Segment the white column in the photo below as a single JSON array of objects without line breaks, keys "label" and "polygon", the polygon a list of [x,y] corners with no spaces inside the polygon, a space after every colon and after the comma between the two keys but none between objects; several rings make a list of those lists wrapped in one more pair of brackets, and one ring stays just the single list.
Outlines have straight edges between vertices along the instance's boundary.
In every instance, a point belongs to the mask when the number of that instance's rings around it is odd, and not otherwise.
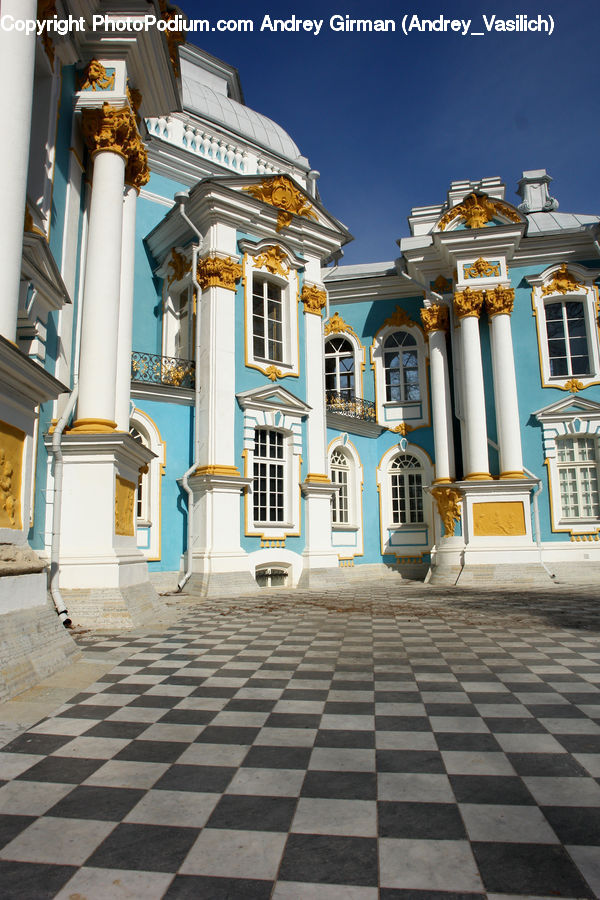
[{"label": "white column", "polygon": [[[15,342],[17,321],[30,139],[36,41],[35,34],[0,30],[0,83],[3,87],[3,120],[5,132],[0,145],[0,193],[2,209],[0,220],[0,334],[11,341]],[[11,16],[16,20],[37,18],[37,0],[2,0],[1,17]]]},{"label": "white column", "polygon": [[485,398],[479,329],[479,316],[483,302],[483,292],[473,291],[468,288],[455,294],[454,307],[460,322],[462,361],[463,410],[465,419],[466,440],[463,449],[464,475],[467,480],[490,480],[488,456]]},{"label": "white column", "polygon": [[499,287],[492,291],[486,291],[486,307],[490,321],[492,361],[496,418],[500,463],[500,478],[524,478],[521,438],[510,314],[514,303],[514,290]]},{"label": "white column", "polygon": [[437,304],[421,310],[421,315],[425,329],[428,333],[430,356],[430,370],[436,477],[434,483],[443,483],[453,481],[455,476],[455,464],[450,389],[446,342],[446,332],[448,325],[448,309]]},{"label": "white column", "polygon": [[123,220],[121,266],[119,319],[118,324],[115,416],[118,431],[129,431],[130,390],[131,378],[131,360],[133,325],[134,275],[136,204],[138,191],[136,187],[126,183],[123,204]]}]

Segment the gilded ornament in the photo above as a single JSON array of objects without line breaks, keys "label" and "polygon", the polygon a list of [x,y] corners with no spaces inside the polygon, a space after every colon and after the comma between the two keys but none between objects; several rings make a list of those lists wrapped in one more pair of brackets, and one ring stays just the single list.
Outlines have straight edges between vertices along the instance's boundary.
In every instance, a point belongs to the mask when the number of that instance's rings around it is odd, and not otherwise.
[{"label": "gilded ornament", "polygon": [[397,306],[395,311],[392,316],[388,317],[384,322],[384,326],[403,327],[401,326],[411,327],[415,327],[416,323],[412,321],[406,312],[399,306]]},{"label": "gilded ornament", "polygon": [[171,251],[171,258],[168,264],[168,269],[172,270],[170,275],[168,276],[167,283],[169,286],[174,282],[181,281],[191,270],[191,261],[187,260],[183,253],[179,253],[174,246]]},{"label": "gilded ornament", "polygon": [[462,291],[455,292],[454,297],[454,309],[455,313],[459,319],[470,317],[479,317],[484,300],[484,291],[474,291],[467,287]]},{"label": "gilded ornament", "polygon": [[148,156],[147,151],[137,131],[129,150],[124,179],[125,183],[135,188],[138,192],[150,179],[150,172],[148,164]]},{"label": "gilded ornament", "polygon": [[448,329],[449,317],[448,307],[437,304],[429,307],[425,307],[420,310],[420,314],[425,332],[428,334],[434,331],[445,331]]},{"label": "gilded ornament", "polygon": [[460,492],[453,488],[449,487],[436,487],[431,490],[431,495],[434,497],[444,528],[445,537],[449,537],[454,536],[455,528],[457,523],[461,517],[460,505],[461,501],[461,497]]},{"label": "gilded ornament", "polygon": [[242,189],[249,193],[255,198],[279,209],[276,231],[280,231],[291,224],[293,214],[317,220],[316,216],[311,205],[306,198],[295,186],[289,178],[279,175],[265,180],[259,184],[246,186]]},{"label": "gilded ornament", "polygon": [[143,98],[142,93],[138,89],[131,87],[128,83],[127,88],[127,94],[130,105],[138,124],[140,123],[141,119],[139,115],[139,111]]},{"label": "gilded ornament", "polygon": [[440,274],[433,283],[432,287],[435,292],[439,294],[449,293],[452,289],[452,285],[444,276]]},{"label": "gilded ornament", "polygon": [[167,24],[165,34],[171,63],[175,76],[179,78],[180,72],[180,67],[178,49],[178,45],[186,43],[185,34],[182,30],[173,30],[168,27],[171,23],[177,21],[177,9],[164,0],[159,0],[159,6],[162,18]]},{"label": "gilded ornament", "polygon": [[25,439],[24,432],[7,423],[0,421],[0,527],[18,529],[22,528],[21,507],[22,468]]},{"label": "gilded ornament", "polygon": [[491,317],[500,314],[511,314],[514,306],[515,292],[513,288],[507,288],[499,286],[492,290],[487,290],[484,292],[485,298],[485,305],[488,316]]},{"label": "gilded ornament", "polygon": [[305,479],[305,483],[324,484],[332,484],[331,480],[328,475],[320,473],[309,473]]},{"label": "gilded ornament", "polygon": [[264,372],[273,383],[277,379],[283,377],[283,373],[280,369],[273,365],[271,365],[266,368]]},{"label": "gilded ornament", "polygon": [[526,534],[526,530],[524,506],[522,502],[512,501],[508,502],[482,502],[473,504],[473,534],[478,537],[495,536],[522,536]]},{"label": "gilded ornament", "polygon": [[[55,0],[38,0],[37,9],[37,20],[40,22],[53,19],[58,15]],[[41,39],[43,46],[51,65],[54,70],[55,50],[54,44],[49,35],[48,31],[44,31]]]},{"label": "gilded ornament", "polygon": [[392,432],[399,434],[404,437],[411,431],[414,429],[406,423],[402,422],[393,428],[388,429]]},{"label": "gilded ornament", "polygon": [[313,285],[305,285],[302,288],[301,299],[304,305],[304,312],[321,316],[322,310],[326,305],[327,297],[326,291],[318,288]]},{"label": "gilded ornament", "polygon": [[128,154],[138,135],[133,115],[128,108],[116,108],[104,101],[101,107],[87,108],[82,111],[82,133],[89,150],[93,155],[99,152],[113,152],[118,154],[128,161]]},{"label": "gilded ornament", "polygon": [[566,390],[572,393],[576,393],[584,389],[584,384],[578,379],[573,378],[568,381],[562,387],[563,390]]},{"label": "gilded ornament", "polygon": [[280,246],[273,246],[266,249],[255,257],[254,268],[266,268],[272,274],[279,274],[286,278],[289,273],[289,267],[286,254]]},{"label": "gilded ornament", "polygon": [[563,263],[557,271],[553,274],[551,282],[542,289],[542,296],[559,293],[563,295],[567,293],[575,292],[585,287],[582,283],[578,282],[568,270],[566,263]]},{"label": "gilded ornament", "polygon": [[498,263],[494,264],[481,257],[469,265],[464,267],[464,278],[500,277],[500,264]]},{"label": "gilded ornament", "polygon": [[444,231],[446,227],[458,217],[462,217],[465,221],[465,225],[469,228],[477,228],[484,227],[497,213],[514,222],[521,222],[519,214],[507,203],[497,200],[492,200],[485,194],[472,192],[461,202],[446,212],[439,221],[438,226],[440,231]]},{"label": "gilded ornament", "polygon": [[120,476],[116,476],[115,489],[115,535],[133,536],[135,532],[134,527],[134,508],[136,489],[136,485],[133,483],[124,479]]},{"label": "gilded ornament", "polygon": [[103,91],[107,91],[114,90],[115,84],[115,73],[114,68],[111,75],[108,74],[106,69],[99,60],[95,59],[89,62],[81,77],[80,91],[90,90],[94,91],[98,90]]},{"label": "gilded ornament", "polygon": [[358,338],[352,327],[345,322],[337,311],[324,325],[324,332],[326,336],[332,333],[341,333],[345,332],[351,334],[355,337]]},{"label": "gilded ornament", "polygon": [[210,287],[222,287],[229,290],[236,291],[236,282],[242,277],[242,266],[233,261],[231,257],[224,258],[214,257],[206,257],[198,261],[197,270],[197,279],[203,291]]}]

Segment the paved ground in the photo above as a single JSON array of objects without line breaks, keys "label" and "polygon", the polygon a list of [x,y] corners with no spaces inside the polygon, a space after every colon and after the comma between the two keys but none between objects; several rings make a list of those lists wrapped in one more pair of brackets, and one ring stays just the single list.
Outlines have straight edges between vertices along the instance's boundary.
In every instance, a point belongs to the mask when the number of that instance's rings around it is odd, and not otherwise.
[{"label": "paved ground", "polygon": [[[253,900],[397,900],[401,898],[600,897],[600,610],[596,589],[551,587],[543,592],[498,594],[375,583],[320,595],[271,593],[247,600],[188,604],[166,598],[180,618],[169,627],[118,635],[80,634],[85,661],[72,669],[72,680],[85,688],[56,708],[68,688],[64,675],[0,709],[9,743],[0,750],[0,898],[91,900],[174,898]],[[29,703],[40,721],[25,731],[17,723]]]}]

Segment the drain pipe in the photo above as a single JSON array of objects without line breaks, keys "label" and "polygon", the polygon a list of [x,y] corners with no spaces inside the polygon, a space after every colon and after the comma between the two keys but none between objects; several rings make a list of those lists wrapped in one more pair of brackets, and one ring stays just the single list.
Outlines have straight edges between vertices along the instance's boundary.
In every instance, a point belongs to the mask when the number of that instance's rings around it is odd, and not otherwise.
[{"label": "drain pipe", "polygon": [[178,583],[177,589],[180,593],[189,580],[192,574],[192,548],[194,540],[193,517],[193,492],[189,485],[189,478],[199,465],[200,445],[200,384],[199,371],[201,326],[200,319],[200,303],[201,289],[197,275],[197,268],[198,254],[202,247],[204,239],[202,235],[187,215],[185,211],[185,202],[190,197],[186,191],[175,193],[175,200],[182,218],[197,237],[197,241],[192,248],[192,280],[195,290],[196,321],[195,326],[195,348],[194,363],[195,367],[194,392],[194,448],[192,464],[183,475],[182,486],[188,497],[187,550],[186,571]]},{"label": "drain pipe", "polygon": [[65,628],[70,628],[72,623],[59,588],[60,531],[61,523],[63,476],[63,456],[61,446],[61,439],[64,429],[72,414],[78,395],[78,383],[76,383],[71,393],[68,403],[53,432],[51,449],[53,454],[54,466],[53,508],[50,565],[50,592],[58,615]]}]

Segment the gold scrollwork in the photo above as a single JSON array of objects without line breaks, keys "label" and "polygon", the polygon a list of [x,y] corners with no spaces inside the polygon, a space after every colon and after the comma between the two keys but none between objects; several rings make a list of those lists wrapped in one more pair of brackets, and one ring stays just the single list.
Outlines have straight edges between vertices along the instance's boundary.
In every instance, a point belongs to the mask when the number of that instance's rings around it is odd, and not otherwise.
[{"label": "gold scrollwork", "polygon": [[564,294],[575,292],[585,287],[582,283],[577,281],[576,279],[568,270],[567,264],[563,263],[557,271],[553,275],[549,284],[542,288],[542,296],[559,293]]},{"label": "gold scrollwork", "polygon": [[286,278],[289,273],[289,266],[285,252],[278,246],[273,246],[267,248],[254,258],[254,268],[265,268],[272,274],[279,274]]},{"label": "gold scrollwork", "polygon": [[273,365],[269,365],[264,371],[264,374],[268,376],[269,379],[273,382],[279,378],[283,378],[283,373],[280,369]]},{"label": "gold scrollwork", "polygon": [[436,502],[437,507],[444,527],[444,532],[446,537],[454,536],[455,528],[461,517],[460,505],[462,497],[459,491],[450,487],[436,487],[431,490],[431,494]]},{"label": "gold scrollwork", "polygon": [[452,285],[444,276],[440,274],[433,283],[432,287],[435,292],[439,294],[449,293],[452,289]]},{"label": "gold scrollwork", "polygon": [[404,326],[409,327],[415,327],[417,323],[414,322],[405,311],[399,306],[397,306],[393,314],[384,321],[384,326],[400,327]]},{"label": "gold scrollwork", "polygon": [[215,257],[205,257],[198,261],[197,270],[198,281],[202,289],[205,290],[210,287],[222,287],[229,290],[236,291],[236,283],[242,276],[242,266],[234,261],[229,256],[225,259],[214,256]]},{"label": "gold scrollwork", "polygon": [[584,389],[584,385],[579,379],[572,378],[565,383],[562,387],[563,390],[568,391],[572,393],[576,393]]},{"label": "gold scrollwork", "polygon": [[[38,0],[37,9],[37,20],[40,22],[44,20],[51,20],[58,16],[55,0]],[[55,52],[55,46],[49,35],[48,31],[44,31],[41,40],[51,65],[54,70]]]},{"label": "gold scrollwork", "polygon": [[168,269],[172,270],[168,277],[167,282],[169,286],[175,282],[181,281],[191,270],[191,263],[183,254],[178,252],[174,246],[171,251],[171,258],[168,264]]},{"label": "gold scrollwork", "polygon": [[103,91],[107,91],[114,90],[115,84],[115,69],[110,76],[103,64],[98,59],[93,59],[88,64],[81,77],[80,91],[90,90],[94,92],[98,90]]},{"label": "gold scrollwork", "polygon": [[180,68],[178,46],[186,43],[185,32],[181,30],[176,30],[169,27],[171,23],[181,21],[177,19],[177,10],[169,3],[164,0],[159,0],[159,6],[162,18],[166,24],[166,29],[164,33],[166,37],[170,60],[175,76],[179,78],[180,72]]},{"label": "gold scrollwork", "polygon": [[484,300],[484,295],[483,291],[474,291],[467,287],[462,291],[455,292],[454,297],[454,312],[460,320],[467,317],[479,317]]},{"label": "gold scrollwork", "polygon": [[495,264],[486,260],[482,257],[480,257],[471,264],[464,266],[464,278],[468,279],[472,278],[495,277],[500,277],[500,263]]},{"label": "gold scrollwork", "polygon": [[425,307],[420,310],[420,314],[425,332],[428,334],[434,331],[445,331],[448,329],[449,317],[448,307],[438,304],[429,307]]},{"label": "gold scrollwork", "polygon": [[521,222],[519,214],[508,204],[499,200],[491,200],[487,194],[472,192],[459,204],[450,209],[440,219],[438,225],[440,231],[444,231],[449,224],[459,217],[464,219],[467,228],[482,228],[498,213],[513,222]]},{"label": "gold scrollwork", "polygon": [[249,193],[255,198],[279,209],[276,230],[280,231],[291,224],[293,214],[317,220],[316,216],[311,205],[304,196],[287,177],[281,175],[263,180],[260,184],[247,186],[242,189]]},{"label": "gold scrollwork", "polygon": [[313,285],[305,285],[302,288],[301,299],[304,305],[304,312],[321,316],[322,310],[326,305],[327,297],[326,291],[318,288]]},{"label": "gold scrollwork", "polygon": [[486,310],[489,317],[501,314],[511,314],[514,306],[515,292],[513,288],[507,288],[499,286],[492,290],[486,290],[484,293]]},{"label": "gold scrollwork", "polygon": [[344,321],[337,311],[324,325],[324,332],[325,336],[334,333],[341,333],[345,332],[352,335],[358,339],[358,337],[352,327]]},{"label": "gold scrollwork", "polygon": [[148,164],[148,153],[138,133],[136,133],[129,148],[128,157],[125,172],[125,183],[135,188],[138,192],[150,179],[150,172]]},{"label": "gold scrollwork", "polygon": [[412,426],[408,425],[405,421],[392,428],[389,429],[391,432],[399,434],[404,437],[411,431],[413,430]]}]

